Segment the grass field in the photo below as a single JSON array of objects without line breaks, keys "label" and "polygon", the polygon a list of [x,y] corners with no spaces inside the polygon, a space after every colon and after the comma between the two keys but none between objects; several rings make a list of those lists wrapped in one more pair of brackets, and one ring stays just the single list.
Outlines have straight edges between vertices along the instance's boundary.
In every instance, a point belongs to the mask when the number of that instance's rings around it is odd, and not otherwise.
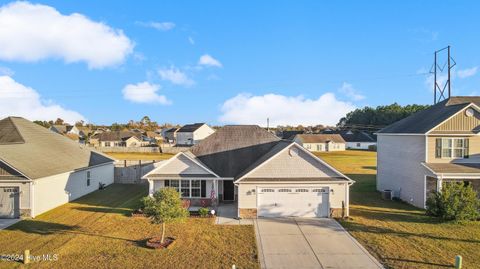
[{"label": "grass field", "polygon": [[424,211],[401,202],[381,200],[379,193],[375,191],[376,153],[365,151],[343,151],[345,152],[323,153],[316,154],[356,181],[351,190],[350,220],[342,221],[341,224],[365,247],[388,268],[446,268],[453,267],[455,255],[462,255],[464,259],[464,268],[480,268],[480,222],[452,223],[441,223],[436,219],[425,215]]},{"label": "grass field", "polygon": [[112,153],[106,152],[104,153],[118,160],[154,160],[158,161],[165,160],[170,158],[174,155],[173,154],[161,153]]},{"label": "grass field", "polygon": [[[236,264],[238,268],[258,268],[255,238],[253,226],[219,226],[213,224],[213,219],[188,219],[183,223],[167,224],[166,234],[177,238],[175,245],[169,250],[153,250],[144,247],[145,238],[161,234],[161,225],[151,224],[147,219],[129,217],[131,210],[137,207],[139,199],[147,193],[146,186],[130,185],[112,185],[105,190],[96,192],[78,200],[50,211],[32,220],[24,220],[0,232],[0,254],[22,253],[26,249],[31,250],[31,255],[58,254],[58,261],[35,262],[25,267],[38,268],[199,268],[231,268],[232,264]],[[0,261],[0,268],[16,268],[24,266],[18,262]]]}]

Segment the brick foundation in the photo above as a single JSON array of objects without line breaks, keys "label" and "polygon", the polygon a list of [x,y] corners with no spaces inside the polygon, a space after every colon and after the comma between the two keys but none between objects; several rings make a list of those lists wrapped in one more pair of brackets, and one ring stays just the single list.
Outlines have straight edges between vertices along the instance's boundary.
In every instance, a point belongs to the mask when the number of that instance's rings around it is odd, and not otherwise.
[{"label": "brick foundation", "polygon": [[251,218],[256,218],[257,216],[257,209],[255,208],[240,208],[239,211],[239,217],[242,218],[250,219]]}]

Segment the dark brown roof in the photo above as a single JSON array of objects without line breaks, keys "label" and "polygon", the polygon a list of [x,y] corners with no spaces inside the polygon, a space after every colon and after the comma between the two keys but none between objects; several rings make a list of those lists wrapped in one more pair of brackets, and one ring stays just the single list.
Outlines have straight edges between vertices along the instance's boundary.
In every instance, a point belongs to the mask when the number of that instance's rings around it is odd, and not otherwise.
[{"label": "dark brown roof", "polygon": [[345,143],[345,140],[338,134],[300,134],[295,137],[299,138],[302,143],[323,143],[331,141],[337,143]]},{"label": "dark brown roof", "polygon": [[480,97],[476,96],[470,97],[455,96],[443,101],[432,106],[424,110],[418,112],[410,116],[392,124],[378,131],[379,134],[386,133],[411,133],[422,134],[426,133],[447,119],[463,109],[471,103],[480,106]]},{"label": "dark brown roof", "polygon": [[236,178],[261,157],[270,151],[281,139],[260,127],[255,125],[227,125],[205,139],[198,144],[192,147],[190,151],[203,163],[214,172],[221,177],[229,177]]},{"label": "dark brown roof", "polygon": [[182,133],[183,132],[193,132],[197,130],[199,128],[205,124],[206,123],[195,123],[193,124],[189,124],[185,125],[179,129],[178,128],[178,132]]},{"label": "dark brown roof", "polygon": [[165,131],[165,133],[177,132],[179,128],[174,128],[176,127],[172,128],[171,128]]},{"label": "dark brown roof", "polygon": [[425,163],[426,166],[437,174],[480,174],[480,164],[478,163]]},{"label": "dark brown roof", "polygon": [[[17,170],[31,179],[35,179],[67,172],[102,164],[110,163],[114,160],[100,153],[90,150],[85,146],[71,140],[64,136],[51,131],[39,125],[19,117],[10,117],[0,121],[0,134],[6,132],[4,128],[12,130],[12,123],[17,131],[17,139],[8,139],[4,140],[13,142],[0,144],[0,160]],[[24,142],[18,144],[18,137],[22,138]]]}]

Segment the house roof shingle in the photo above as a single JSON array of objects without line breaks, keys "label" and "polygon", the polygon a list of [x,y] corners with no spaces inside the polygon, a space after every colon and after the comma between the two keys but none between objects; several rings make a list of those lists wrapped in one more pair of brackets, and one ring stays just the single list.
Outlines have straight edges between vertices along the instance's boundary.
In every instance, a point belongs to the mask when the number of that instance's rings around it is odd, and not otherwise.
[{"label": "house roof shingle", "polygon": [[[30,179],[35,179],[67,172],[88,167],[112,162],[114,160],[100,153],[90,150],[85,146],[75,142],[62,135],[53,132],[41,126],[20,117],[11,117],[0,120],[0,155],[0,160],[19,171]],[[15,128],[16,134],[7,136],[1,135]]]},{"label": "house roof shingle", "polygon": [[182,133],[185,132],[193,132],[197,130],[199,128],[205,124],[206,123],[195,123],[193,124],[189,124],[185,125],[179,129],[178,128],[178,132]]},{"label": "house roof shingle", "polygon": [[99,140],[100,141],[124,141],[128,139],[133,136],[136,136],[137,138],[142,135],[140,134],[136,134],[132,132],[128,131],[113,131],[109,132],[104,132],[97,135],[97,137]]},{"label": "house roof shingle", "polygon": [[373,137],[366,133],[362,131],[352,130],[344,130],[339,133],[346,142],[375,142],[375,140]]},{"label": "house roof shingle", "polygon": [[214,172],[221,177],[227,177],[236,178],[262,156],[268,153],[280,140],[279,138],[258,126],[252,125],[227,125],[211,135],[190,149],[191,153]]},{"label": "house roof shingle", "polygon": [[379,134],[400,133],[404,133],[422,134],[426,133],[435,127],[472,103],[480,107],[480,97],[476,96],[472,97],[456,96],[457,97],[452,97],[436,104],[424,110],[418,112],[408,117],[394,123],[378,131]]},{"label": "house roof shingle", "polygon": [[437,174],[480,174],[480,164],[476,163],[425,163],[425,167],[426,166]]}]

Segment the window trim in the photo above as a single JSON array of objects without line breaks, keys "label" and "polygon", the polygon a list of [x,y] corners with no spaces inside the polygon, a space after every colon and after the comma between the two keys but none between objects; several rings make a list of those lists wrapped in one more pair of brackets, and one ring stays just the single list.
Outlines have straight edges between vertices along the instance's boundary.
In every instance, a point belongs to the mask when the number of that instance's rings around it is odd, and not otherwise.
[{"label": "window trim", "polygon": [[86,182],[88,188],[91,184],[91,171],[87,171],[86,174]]},{"label": "window trim", "polygon": [[[440,139],[440,158],[443,159],[462,159],[467,158],[468,150],[468,138],[448,137],[443,137],[441,138]],[[454,155],[456,150],[461,150],[462,153],[460,157]],[[455,142],[459,140],[462,141],[462,147],[457,147]],[[444,150],[450,150],[450,156],[448,156],[444,155]],[[449,141],[450,146],[448,147],[444,147],[444,145],[445,141]]]},{"label": "window trim", "polygon": [[[200,199],[205,198],[207,197],[202,197],[202,189],[203,191],[202,185],[202,181],[208,182],[206,180],[196,179],[169,179],[171,180],[165,180],[166,183],[168,181],[168,186],[165,182],[163,187],[167,188],[167,187],[175,189],[176,191],[180,193],[181,198],[189,199],[193,198],[194,199]],[[185,187],[182,188],[182,181],[188,181],[189,183],[188,192],[189,196],[184,196],[182,190],[187,188]],[[192,190],[195,190],[199,190],[199,196],[193,196],[192,194]],[[192,187],[193,185],[193,181],[199,181],[199,187]],[[176,186],[171,186],[174,181],[175,182],[173,185],[178,185]],[[205,190],[206,188],[206,183],[205,185]]]}]

